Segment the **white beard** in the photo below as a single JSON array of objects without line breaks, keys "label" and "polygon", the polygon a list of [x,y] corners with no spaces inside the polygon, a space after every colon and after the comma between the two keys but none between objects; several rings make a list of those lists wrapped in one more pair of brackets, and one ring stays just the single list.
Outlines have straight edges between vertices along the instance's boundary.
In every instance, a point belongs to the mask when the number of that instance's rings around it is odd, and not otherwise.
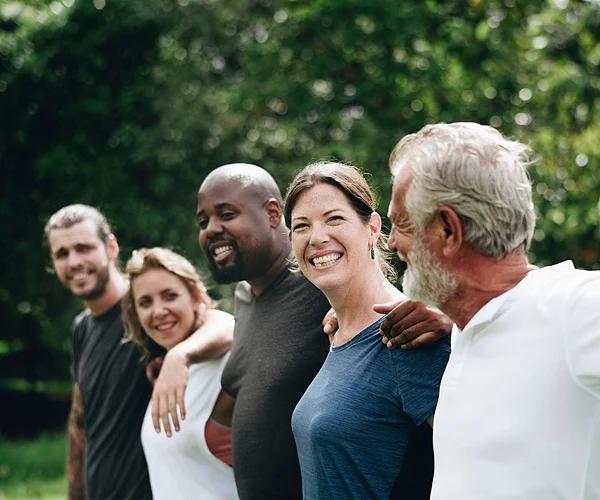
[{"label": "white beard", "polygon": [[453,275],[443,269],[433,258],[432,254],[425,245],[422,237],[417,234],[415,237],[413,249],[407,254],[407,261],[410,262],[403,276],[403,280],[402,284],[404,293],[413,300],[417,300],[425,302],[439,308],[453,295],[458,287],[458,284]]}]

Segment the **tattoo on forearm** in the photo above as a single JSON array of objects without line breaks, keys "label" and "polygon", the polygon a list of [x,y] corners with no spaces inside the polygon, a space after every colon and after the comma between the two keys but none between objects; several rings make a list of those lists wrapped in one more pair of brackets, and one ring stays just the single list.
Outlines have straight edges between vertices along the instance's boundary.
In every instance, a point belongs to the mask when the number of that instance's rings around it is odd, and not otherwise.
[{"label": "tattoo on forearm", "polygon": [[71,500],[85,500],[85,476],[84,472],[85,442],[84,409],[80,393],[76,384],[73,388],[72,402],[68,422],[68,441],[67,462],[68,498]]}]

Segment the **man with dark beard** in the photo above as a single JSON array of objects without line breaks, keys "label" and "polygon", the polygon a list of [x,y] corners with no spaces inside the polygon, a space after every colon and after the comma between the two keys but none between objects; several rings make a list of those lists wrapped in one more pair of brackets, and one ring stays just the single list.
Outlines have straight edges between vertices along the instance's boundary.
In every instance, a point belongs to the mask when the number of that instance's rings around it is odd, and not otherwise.
[{"label": "man with dark beard", "polygon": [[301,483],[298,461],[290,421],[293,409],[321,366],[328,352],[329,343],[322,331],[321,321],[330,307],[326,298],[301,275],[290,270],[289,259],[291,247],[282,215],[282,201],[279,189],[271,176],[258,166],[235,164],[217,168],[203,181],[198,193],[199,244],[207,256],[213,276],[220,282],[240,281],[235,291],[236,307],[235,343],[222,377],[223,389],[236,399],[232,421],[234,472],[240,499],[301,499]]},{"label": "man with dark beard", "polygon": [[[109,500],[140,500],[152,498],[146,465],[140,439],[140,429],[152,390],[145,374],[145,368],[137,347],[131,343],[123,343],[123,327],[121,317],[121,300],[129,285],[117,268],[119,246],[104,215],[91,206],[76,204],[64,207],[51,216],[45,228],[53,265],[57,277],[74,296],[82,300],[87,308],[74,320],[72,376],[74,380],[71,407],[68,424],[68,453],[67,460],[68,494],[70,499]],[[207,357],[217,357],[227,350],[231,342],[230,335],[216,327],[219,323],[208,318],[204,326],[188,339],[198,353]],[[170,350],[163,364],[163,370],[172,364]]]},{"label": "man with dark beard", "polygon": [[[330,307],[324,295],[301,275],[290,268],[290,239],[283,219],[281,194],[273,178],[261,167],[245,164],[232,164],[218,167],[206,177],[198,191],[197,221],[199,226],[199,244],[207,256],[213,276],[220,282],[240,281],[235,291],[236,307],[235,342],[222,378],[223,389],[236,399],[233,417],[233,444],[234,472],[240,499],[276,499],[289,500],[302,498],[301,481],[296,449],[290,423],[292,411],[323,363],[330,345],[322,330],[322,319]],[[419,307],[414,324],[419,324],[414,335],[431,332],[435,338],[448,333],[449,321],[438,312]]]}]

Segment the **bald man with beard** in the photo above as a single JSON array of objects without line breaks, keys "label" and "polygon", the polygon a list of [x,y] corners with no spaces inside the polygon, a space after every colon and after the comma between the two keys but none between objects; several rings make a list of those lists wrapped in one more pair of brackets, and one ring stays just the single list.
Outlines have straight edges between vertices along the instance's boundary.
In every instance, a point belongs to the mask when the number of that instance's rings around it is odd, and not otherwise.
[{"label": "bald man with beard", "polygon": [[[246,164],[231,164],[218,167],[206,177],[198,192],[197,219],[199,227],[199,244],[206,255],[214,278],[221,283],[239,282],[235,291],[236,321],[232,352],[222,378],[223,389],[236,399],[233,417],[233,445],[234,471],[240,499],[302,499],[300,470],[290,422],[293,409],[320,368],[329,350],[329,342],[322,329],[322,321],[330,307],[324,295],[289,265],[291,248],[287,228],[283,221],[281,192],[270,174],[258,166]],[[409,342],[424,333],[426,343],[447,334],[451,325],[447,318],[433,309],[413,307],[399,317],[405,321],[404,328],[410,332],[402,341]]]}]

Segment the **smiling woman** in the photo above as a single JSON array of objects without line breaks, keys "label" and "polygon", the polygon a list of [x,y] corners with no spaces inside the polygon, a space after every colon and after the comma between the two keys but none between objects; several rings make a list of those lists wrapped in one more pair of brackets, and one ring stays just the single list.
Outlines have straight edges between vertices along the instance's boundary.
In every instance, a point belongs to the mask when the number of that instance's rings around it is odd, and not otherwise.
[{"label": "smiling woman", "polygon": [[[233,400],[221,390],[220,378],[228,356],[195,364],[190,369],[189,382],[185,397],[185,405],[187,409],[186,426],[171,437],[155,433],[152,422],[150,402],[142,426],[142,443],[148,466],[153,497],[157,499],[178,498],[198,498],[233,499],[237,497],[231,466],[231,434],[230,425]],[[151,339],[168,351],[187,338],[204,323],[208,310],[215,307],[193,265],[181,255],[164,248],[136,250],[125,268],[130,281],[130,288],[123,300],[126,340],[131,340],[139,346],[143,354],[148,355],[147,340]]]},{"label": "smiling woman", "polygon": [[[354,167],[339,163],[323,162],[308,166],[298,174],[288,189],[284,210],[286,221],[291,231],[291,242],[300,271],[316,286],[324,292],[338,317],[339,328],[333,338],[330,352],[323,366],[294,410],[292,424],[301,467],[303,494],[306,499],[337,499],[342,491],[346,497],[388,499],[397,493],[404,499],[427,498],[432,476],[431,444],[421,444],[425,423],[433,414],[437,401],[439,383],[450,352],[445,341],[423,349],[388,351],[381,341],[379,327],[383,318],[373,310],[373,304],[398,301],[404,297],[386,278],[387,264],[384,257],[380,215],[376,212],[373,194],[362,174]],[[408,473],[405,462],[414,469]],[[385,473],[380,467],[386,463]]]}]

